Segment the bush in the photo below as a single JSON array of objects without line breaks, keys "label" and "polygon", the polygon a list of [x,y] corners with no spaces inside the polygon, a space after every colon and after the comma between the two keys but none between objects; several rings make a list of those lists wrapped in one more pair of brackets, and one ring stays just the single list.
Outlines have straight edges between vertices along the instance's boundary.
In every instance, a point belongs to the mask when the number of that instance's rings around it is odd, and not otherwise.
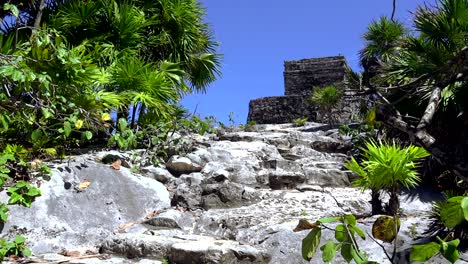
[{"label": "bush", "polygon": [[324,120],[330,123],[335,123],[336,119],[335,116],[342,99],[343,92],[334,85],[322,87],[315,87],[311,97],[310,102],[317,105],[319,107],[319,111]]}]

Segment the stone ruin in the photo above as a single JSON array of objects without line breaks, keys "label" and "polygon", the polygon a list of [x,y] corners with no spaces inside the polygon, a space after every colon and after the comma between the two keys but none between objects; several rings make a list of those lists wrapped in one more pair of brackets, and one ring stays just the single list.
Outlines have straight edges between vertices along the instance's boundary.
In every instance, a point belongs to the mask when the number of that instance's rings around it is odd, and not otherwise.
[{"label": "stone ruin", "polygon": [[[307,117],[309,121],[323,121],[318,113],[318,108],[308,101],[313,92],[313,87],[322,87],[332,85],[344,90],[346,88],[345,83],[348,66],[344,56],[334,56],[328,57],[305,59],[294,61],[286,61],[284,64],[284,76],[285,96],[272,96],[255,99],[250,101],[249,105],[248,122],[253,121],[258,124],[272,124],[291,123],[294,119]],[[349,111],[340,111],[339,122],[349,121],[351,117],[350,113],[355,109],[356,104],[350,104],[349,99],[343,98],[342,108],[350,108]]]}]

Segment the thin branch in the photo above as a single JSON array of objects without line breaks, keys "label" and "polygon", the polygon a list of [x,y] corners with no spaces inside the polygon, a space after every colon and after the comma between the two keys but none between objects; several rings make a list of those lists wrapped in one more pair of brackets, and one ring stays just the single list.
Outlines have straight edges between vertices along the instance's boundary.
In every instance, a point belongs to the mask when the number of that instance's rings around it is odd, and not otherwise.
[{"label": "thin branch", "polygon": [[384,253],[389,260],[391,261],[392,259],[388,253],[383,245],[379,242],[371,235],[367,232],[366,232],[368,236],[369,237],[378,245],[381,247],[384,252]]},{"label": "thin branch", "polygon": [[393,7],[391,16],[391,20],[394,21],[395,21],[394,18],[396,10],[396,0],[393,0]]}]

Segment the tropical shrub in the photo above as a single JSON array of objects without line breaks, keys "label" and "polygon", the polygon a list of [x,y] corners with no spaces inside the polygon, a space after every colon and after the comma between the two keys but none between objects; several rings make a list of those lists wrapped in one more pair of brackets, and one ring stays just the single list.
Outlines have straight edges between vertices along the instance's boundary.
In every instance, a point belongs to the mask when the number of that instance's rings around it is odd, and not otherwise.
[{"label": "tropical shrub", "polygon": [[329,86],[321,87],[316,87],[313,89],[313,93],[310,99],[310,102],[318,106],[321,115],[324,120],[331,124],[336,122],[336,118],[335,116],[339,109],[338,109],[342,99],[343,94],[342,91],[333,85]]},{"label": "tropical shrub", "polygon": [[[359,164],[354,157],[343,165],[348,169],[356,173],[360,177],[353,182],[354,186],[359,187],[363,190],[368,189],[372,190],[375,196],[379,190],[384,190],[389,193],[390,197],[387,208],[387,212],[391,215],[396,215],[399,209],[399,201],[398,194],[400,187],[411,188],[417,186],[420,180],[417,170],[419,165],[418,161],[423,158],[429,156],[428,152],[422,148],[412,145],[405,147],[398,146],[394,141],[390,144],[379,141],[378,143],[374,140],[370,140],[362,150],[362,160]],[[374,198],[373,203],[380,203],[379,199]]]}]

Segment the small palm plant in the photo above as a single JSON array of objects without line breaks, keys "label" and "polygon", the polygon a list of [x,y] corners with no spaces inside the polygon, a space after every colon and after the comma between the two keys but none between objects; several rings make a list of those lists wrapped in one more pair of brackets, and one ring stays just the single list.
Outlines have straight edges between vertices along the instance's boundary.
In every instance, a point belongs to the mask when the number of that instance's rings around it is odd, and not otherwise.
[{"label": "small palm plant", "polygon": [[337,109],[340,104],[343,94],[341,90],[333,85],[322,87],[315,87],[310,100],[312,103],[317,104],[320,110],[330,124],[334,122],[333,116]]},{"label": "small palm plant", "polygon": [[353,182],[354,186],[364,189],[370,189],[373,191],[383,190],[388,192],[390,196],[387,208],[387,213],[391,215],[396,215],[400,207],[398,195],[399,189],[402,186],[409,188],[417,186],[420,180],[417,170],[419,165],[418,160],[431,155],[423,148],[412,145],[405,147],[401,147],[394,142],[390,144],[379,141],[378,143],[374,140],[370,140],[362,150],[362,161],[359,163],[353,158],[343,166],[361,176]]}]

